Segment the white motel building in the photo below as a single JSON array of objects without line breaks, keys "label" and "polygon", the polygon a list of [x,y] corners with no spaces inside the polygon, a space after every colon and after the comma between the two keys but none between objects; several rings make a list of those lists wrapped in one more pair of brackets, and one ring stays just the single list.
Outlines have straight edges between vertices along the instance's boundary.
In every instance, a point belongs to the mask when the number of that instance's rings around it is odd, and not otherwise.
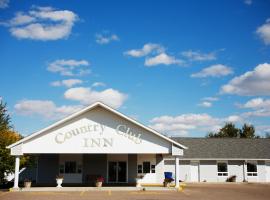
[{"label": "white motel building", "polygon": [[[142,176],[142,183],[146,185],[155,185],[162,184],[164,179],[164,172],[172,172],[176,187],[178,187],[180,182],[225,182],[228,177],[236,175],[236,182],[270,182],[270,139],[226,139],[192,138],[170,138],[132,119],[102,103],[97,102],[39,131],[34,133],[7,147],[11,150],[11,155],[16,156],[14,187],[18,188],[18,182],[27,177],[41,186],[55,185],[55,177],[61,174],[64,178],[63,184],[71,184],[86,185],[91,183],[96,176],[103,176],[106,184],[120,184],[133,185],[137,176]],[[19,174],[20,168],[19,164],[21,155],[31,155],[37,157],[37,163],[34,168]]]}]

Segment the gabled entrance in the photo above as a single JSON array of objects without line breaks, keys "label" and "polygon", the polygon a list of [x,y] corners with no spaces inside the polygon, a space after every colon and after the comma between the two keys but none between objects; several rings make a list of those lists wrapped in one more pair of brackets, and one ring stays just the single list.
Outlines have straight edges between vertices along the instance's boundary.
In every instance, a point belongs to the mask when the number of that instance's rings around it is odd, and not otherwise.
[{"label": "gabled entrance", "polygon": [[[16,156],[14,188],[18,188],[20,156],[25,154],[29,155],[33,154],[38,155],[62,155],[59,157],[66,157],[63,155],[79,155],[80,161],[74,158],[68,157],[70,160],[65,159],[60,162],[53,162],[57,164],[52,170],[50,181],[55,181],[55,175],[64,173],[67,178],[66,181],[71,182],[82,182],[89,179],[95,175],[102,176],[109,183],[129,183],[133,181],[140,172],[137,167],[137,156],[133,160],[131,155],[153,155],[155,159],[158,154],[161,160],[163,155],[170,155],[176,158],[176,163],[175,168],[179,169],[179,157],[183,156],[184,150],[186,147],[148,127],[130,118],[102,103],[97,102],[65,118],[9,146],[12,155]],[[163,174],[163,169],[162,164],[155,170],[155,164],[148,160],[142,160],[142,164],[146,163],[148,165],[139,165],[149,183],[163,182],[155,173],[159,170],[159,174]],[[42,169],[41,173],[47,178],[50,171],[45,169],[51,159],[46,163],[39,163],[38,169]],[[176,169],[175,178],[177,188],[179,185],[179,171]],[[91,155],[98,155],[95,163],[90,159]]]}]

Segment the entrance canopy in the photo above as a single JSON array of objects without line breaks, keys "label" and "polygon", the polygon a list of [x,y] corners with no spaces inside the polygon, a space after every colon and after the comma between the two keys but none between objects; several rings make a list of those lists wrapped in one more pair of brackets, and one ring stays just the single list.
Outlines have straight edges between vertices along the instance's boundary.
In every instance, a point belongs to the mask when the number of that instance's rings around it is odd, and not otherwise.
[{"label": "entrance canopy", "polygon": [[50,126],[30,135],[15,143],[7,147],[11,149],[11,155],[36,154],[50,153],[55,154],[65,154],[69,153],[76,154],[93,153],[120,154],[171,154],[177,156],[183,155],[183,151],[186,147],[148,127],[130,118],[102,103],[97,102],[55,123]]}]

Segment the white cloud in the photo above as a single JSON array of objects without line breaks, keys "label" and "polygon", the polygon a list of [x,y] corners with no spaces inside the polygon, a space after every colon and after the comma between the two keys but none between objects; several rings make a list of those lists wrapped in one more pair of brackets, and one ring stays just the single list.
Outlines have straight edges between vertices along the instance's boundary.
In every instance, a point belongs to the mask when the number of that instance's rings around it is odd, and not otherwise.
[{"label": "white cloud", "polygon": [[25,14],[21,12],[17,12],[15,15],[15,17],[10,20],[9,23],[10,26],[16,26],[28,24],[32,22],[36,21],[36,18],[27,14]]},{"label": "white cloud", "polygon": [[207,114],[198,114],[188,113],[190,114],[185,114],[173,117],[174,116],[162,116],[154,118],[150,121],[150,127],[154,129],[163,133],[166,133],[170,135],[187,135],[189,131],[193,130],[200,129],[211,131],[217,127],[220,123],[220,119],[216,118],[213,117]]},{"label": "white cloud", "polygon": [[223,120],[226,122],[230,122],[233,123],[242,122],[243,120],[243,118],[241,116],[237,115],[233,115],[229,116]]},{"label": "white cloud", "polygon": [[218,101],[220,99],[216,97],[205,97],[203,98],[202,99],[202,100],[207,101]]},{"label": "white cloud", "polygon": [[177,65],[185,63],[182,60],[178,59],[175,58],[175,57],[167,55],[166,53],[162,53],[158,55],[153,57],[147,58],[146,58],[145,62],[145,66],[149,66],[147,67],[159,65],[161,64],[166,65],[177,64]]},{"label": "white cloud", "polygon": [[109,35],[105,34],[107,35],[101,34],[96,34],[96,42],[99,44],[107,44],[113,41],[119,41],[119,37],[115,34]]},{"label": "white cloud", "polygon": [[53,101],[47,100],[21,100],[14,106],[15,110],[16,113],[21,115],[28,116],[37,116],[51,120],[59,119],[64,117],[77,111],[83,108],[84,107],[80,105],[70,106],[65,105],[57,107]]},{"label": "white cloud", "polygon": [[150,121],[150,127],[156,130],[169,135],[172,136],[187,135],[191,131],[198,131],[205,132],[205,134],[211,131],[217,131],[227,122],[231,122],[235,123],[242,122],[242,117],[237,115],[233,115],[223,118],[217,118],[205,113],[201,114],[187,113],[189,114],[184,114],[176,116],[162,116],[154,118]]},{"label": "white cloud", "polygon": [[233,74],[233,72],[232,68],[229,67],[221,64],[218,64],[205,68],[201,71],[197,73],[192,74],[191,77],[196,78],[213,77],[217,77],[226,76],[232,74]]},{"label": "white cloud", "polygon": [[0,7],[1,9],[8,8],[9,4],[9,0],[0,0]]},{"label": "white cloud", "polygon": [[101,82],[94,82],[92,85],[92,87],[105,87],[107,85],[105,83]]},{"label": "white cloud", "polygon": [[203,107],[207,108],[212,107],[214,101],[218,101],[220,99],[216,97],[205,97],[201,99],[201,103],[200,103],[197,105]]},{"label": "white cloud", "polygon": [[19,39],[29,39],[46,41],[49,40],[56,40],[66,38],[70,35],[72,28],[74,24],[78,19],[77,15],[73,12],[68,10],[57,10],[51,7],[32,7],[31,11],[25,12],[20,12],[16,13],[14,17],[5,24],[9,26],[9,30],[13,36]]},{"label": "white cloud", "polygon": [[82,76],[90,73],[91,72],[89,68],[87,67],[90,65],[88,61],[84,60],[67,60],[61,59],[63,60],[57,60],[53,62],[48,65],[47,70],[54,73],[58,73],[63,76]]},{"label": "white cloud", "polygon": [[128,55],[134,57],[142,57],[152,53],[154,52],[157,53],[165,52],[163,51],[165,50],[163,46],[162,46],[158,44],[148,43],[144,45],[142,49],[135,49],[129,50],[123,53],[126,55]]},{"label": "white cloud", "polygon": [[244,118],[245,117],[269,117],[270,115],[270,109],[259,109],[257,110],[246,112],[242,114]]},{"label": "white cloud", "polygon": [[184,61],[176,58],[173,56],[168,55],[165,51],[165,49],[162,45],[150,43],[148,43],[144,45],[142,49],[134,49],[124,52],[125,55],[128,55],[134,57],[144,57],[150,55],[152,56],[150,56],[145,58],[145,60],[144,65],[149,67],[152,66],[161,65],[161,64],[165,65],[178,64],[176,65],[183,64],[184,64]]},{"label": "white cloud", "polygon": [[245,103],[242,107],[243,108],[250,108],[255,109],[262,108],[266,108],[270,109],[270,99],[257,98],[253,98],[255,99],[252,99]]},{"label": "white cloud", "polygon": [[248,109],[252,109],[252,111],[247,112],[243,113],[243,116],[246,117],[269,117],[270,115],[270,99],[257,98],[253,98],[242,105],[240,103],[239,107],[242,108]]},{"label": "white cloud", "polygon": [[208,101],[204,101],[199,104],[198,105],[202,107],[206,107],[207,108],[212,107],[212,103]]},{"label": "white cloud", "polygon": [[265,44],[266,45],[270,45],[270,18],[266,20],[266,23],[257,28],[256,32],[261,39],[262,39]]},{"label": "white cloud", "polygon": [[258,126],[255,126],[255,128],[256,132],[263,136],[266,134],[264,133],[270,133],[270,126],[268,125],[262,125]]},{"label": "white cloud", "polygon": [[78,84],[82,84],[83,82],[82,80],[78,79],[68,79],[64,80],[51,82],[51,85],[57,87],[62,86],[71,87]]},{"label": "white cloud", "polygon": [[251,5],[253,3],[252,0],[244,0],[244,3],[247,5]]},{"label": "white cloud", "polygon": [[249,71],[241,75],[234,78],[227,84],[222,86],[220,92],[224,94],[228,94],[245,95],[249,96],[264,95],[270,95],[270,64],[266,63],[262,64],[261,64],[256,67],[255,67],[253,71]]},{"label": "white cloud", "polygon": [[201,51],[197,51],[187,50],[189,51],[185,51],[181,53],[181,55],[192,61],[209,61],[218,59],[216,57],[216,52],[205,53],[199,52]]},{"label": "white cloud", "polygon": [[118,108],[123,105],[128,96],[127,95],[116,90],[110,88],[102,91],[97,91],[90,89],[92,88],[81,87],[77,87],[75,88],[71,88],[67,90],[64,94],[64,96],[66,99],[79,101],[81,104],[88,105],[98,101],[102,102],[114,108]]}]

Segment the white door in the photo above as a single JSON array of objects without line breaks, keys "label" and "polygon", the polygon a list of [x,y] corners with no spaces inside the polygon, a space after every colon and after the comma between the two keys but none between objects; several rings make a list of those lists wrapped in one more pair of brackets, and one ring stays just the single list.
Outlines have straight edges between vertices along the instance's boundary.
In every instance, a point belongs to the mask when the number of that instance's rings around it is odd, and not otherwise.
[{"label": "white door", "polygon": [[199,182],[199,161],[191,161],[190,164],[190,181],[193,182]]},{"label": "white door", "polygon": [[266,169],[265,167],[266,170],[266,182],[270,182],[270,161],[266,161],[265,164]]}]

